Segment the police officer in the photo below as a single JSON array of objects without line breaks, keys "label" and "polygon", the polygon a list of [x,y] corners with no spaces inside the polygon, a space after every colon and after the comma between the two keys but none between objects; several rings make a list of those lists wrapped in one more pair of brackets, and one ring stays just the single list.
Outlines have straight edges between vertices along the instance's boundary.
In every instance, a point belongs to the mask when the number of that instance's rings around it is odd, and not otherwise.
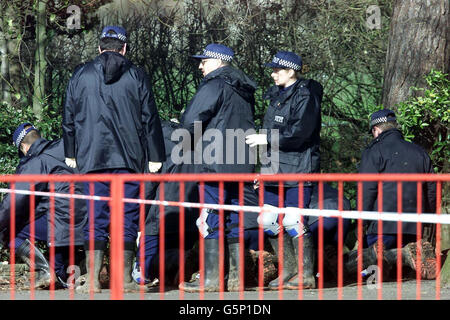
[{"label": "police officer", "polygon": [[[252,147],[259,145],[267,145],[267,154],[271,156],[270,164],[262,166],[261,172],[270,174],[281,173],[314,173],[319,172],[320,158],[319,150],[321,122],[321,105],[323,89],[320,83],[311,79],[305,79],[301,77],[302,60],[300,56],[291,51],[279,51],[266,66],[272,68],[271,76],[275,83],[266,93],[265,98],[269,99],[270,103],[264,118],[263,128],[266,132],[247,136],[247,143]],[[298,237],[303,235],[303,288],[315,288],[315,280],[313,272],[314,262],[314,252],[311,234],[307,229],[308,222],[305,216],[302,224],[298,211],[288,209],[285,213],[282,224],[287,232],[283,232],[284,242],[283,258],[284,266],[281,276],[269,283],[269,288],[277,290],[280,286],[287,289],[296,289],[300,286],[298,274],[297,260],[295,252],[298,251]],[[278,182],[265,182],[264,187],[264,203],[270,206],[279,207],[279,196],[283,197],[285,207],[291,207],[298,208],[299,204],[298,194],[299,194],[298,182],[288,180],[284,185],[284,192],[281,196],[278,191]],[[258,219],[264,226],[270,242],[276,253],[279,251],[277,235],[279,231],[278,220],[278,214],[269,210],[262,213]],[[312,185],[309,181],[303,185],[303,206],[307,208],[311,199]],[[278,159],[273,155],[278,151]]]},{"label": "police officer", "polygon": [[[66,283],[70,241],[70,228],[73,227],[74,241],[73,246],[83,246],[82,230],[87,221],[85,201],[75,199],[74,225],[70,226],[69,198],[54,196],[54,216],[51,220],[50,209],[50,196],[35,196],[35,218],[34,222],[35,234],[34,240],[46,241],[48,245],[55,247],[55,260],[54,271],[50,266],[48,261],[39,249],[30,242],[30,198],[29,194],[16,193],[14,202],[15,210],[15,242],[9,243],[11,199],[10,193],[6,195],[0,207],[0,243],[15,247],[15,252],[24,262],[30,266],[30,252],[34,251],[35,257],[34,265],[36,274],[33,286],[36,289],[48,288],[53,281],[58,287],[67,287]],[[72,169],[65,164],[64,149],[62,138],[51,142],[42,138],[37,128],[30,123],[21,123],[13,134],[13,143],[18,149],[20,161],[15,174],[70,174],[77,173],[77,169]],[[68,182],[54,182],[54,192],[68,194],[70,186]],[[37,182],[34,186],[34,191],[50,192],[50,182]],[[16,190],[30,190],[30,182],[18,182],[14,185]],[[54,239],[51,239],[49,229],[53,219]],[[82,186],[75,184],[75,193],[82,194]],[[77,247],[73,249],[76,253],[83,247]]]},{"label": "police officer", "polygon": [[[195,95],[188,105],[180,121],[182,125],[195,138],[197,128],[201,128],[201,139],[194,141],[194,150],[201,161],[200,169],[202,173],[245,173],[254,172],[255,162],[251,157],[249,148],[245,143],[245,134],[254,133],[254,95],[256,84],[246,74],[230,65],[234,55],[233,50],[225,45],[212,43],[206,46],[202,54],[192,56],[200,61],[199,68],[204,76]],[[179,288],[188,292],[207,291],[219,291],[219,210],[203,209],[201,215],[197,221],[197,225],[204,239],[205,269],[204,288],[200,288],[200,281],[189,283],[181,283]],[[239,277],[239,213],[234,211],[225,211],[225,226],[226,246],[229,262],[228,279],[226,285],[227,291],[238,291],[240,286]],[[238,183],[224,183],[223,204],[239,205],[239,190]],[[204,186],[204,201],[208,204],[219,204],[219,184],[214,182],[206,182]],[[258,205],[256,194],[251,183],[244,183],[244,205]],[[248,229],[257,228],[256,214],[244,212],[244,235],[248,236]],[[200,148],[201,154],[197,154]]]},{"label": "police officer", "polygon": [[[118,26],[108,26],[102,29],[99,46],[99,55],[94,59],[77,68],[68,83],[63,116],[63,133],[66,161],[69,166],[78,166],[81,173],[140,173],[145,171],[156,172],[160,169],[165,158],[164,144],[159,115],[155,103],[149,78],[144,71],[131,63],[125,56],[127,49],[127,35],[125,30]],[[138,226],[139,204],[125,203],[124,208],[124,292],[140,290],[131,277],[132,266],[134,258]],[[109,207],[106,201],[95,201],[94,208],[94,270],[94,292],[101,292],[98,276],[100,271],[109,235]],[[128,181],[124,185],[124,198],[139,198],[139,182]],[[98,196],[109,196],[109,182],[94,182],[94,194]],[[88,279],[85,284],[77,288],[77,292],[88,293],[91,286]],[[85,227],[85,248],[89,249],[89,228]],[[90,254],[88,249],[86,255],[88,269],[90,265]],[[85,194],[90,195],[89,183],[85,184]]]},{"label": "police officer", "polygon": [[[402,134],[397,128],[396,115],[392,110],[383,109],[373,113],[371,116],[369,133],[373,134],[373,140],[363,152],[359,169],[359,173],[433,173],[432,163],[427,153],[420,147],[410,142],[405,141]],[[436,259],[433,248],[429,242],[425,241],[416,242],[417,223],[402,222],[402,242],[403,248],[397,248],[397,222],[383,221],[382,226],[383,259],[388,269],[396,265],[397,261],[397,249],[401,250],[403,265],[416,270],[416,248],[420,247],[422,251],[422,278],[427,279],[433,279],[436,274]],[[378,221],[370,220],[364,222],[367,229],[365,240],[367,248],[362,251],[363,268],[377,263]],[[417,212],[417,182],[402,182],[402,212]],[[363,211],[378,211],[378,182],[363,182]],[[383,182],[383,199],[382,208],[384,212],[397,212],[397,182]],[[434,183],[422,182],[422,212],[427,213],[435,212],[436,204],[436,187]],[[362,258],[355,252],[350,252],[346,258],[345,266],[349,273],[356,273],[358,259]]]},{"label": "police officer", "polygon": [[[144,246],[144,264],[143,271],[145,284],[149,283],[152,279],[159,277],[158,271],[160,227],[160,205],[151,205],[146,208],[145,235],[140,237],[136,260],[133,270],[133,278],[137,283],[141,283],[140,252],[141,246]],[[164,206],[164,236],[165,248],[164,257],[166,269],[165,277],[166,283],[173,284],[179,267],[179,261],[180,213],[180,207],[176,206]],[[192,162],[179,164],[172,161],[171,153],[176,144],[171,138],[173,133],[182,127],[176,119],[171,119],[170,121],[162,120],[162,127],[164,138],[166,154],[166,158],[161,169],[161,174],[196,173],[196,165]],[[152,182],[147,185],[146,192],[146,199],[160,199],[160,193],[162,186],[164,186],[164,200],[169,201],[180,201],[180,182],[166,182],[162,185],[158,182]],[[198,209],[186,207],[184,210],[184,250],[186,251],[192,248],[196,240],[198,240],[198,230],[195,222],[199,215]],[[196,182],[188,181],[184,183],[184,202],[199,203],[199,198],[198,186]]]}]

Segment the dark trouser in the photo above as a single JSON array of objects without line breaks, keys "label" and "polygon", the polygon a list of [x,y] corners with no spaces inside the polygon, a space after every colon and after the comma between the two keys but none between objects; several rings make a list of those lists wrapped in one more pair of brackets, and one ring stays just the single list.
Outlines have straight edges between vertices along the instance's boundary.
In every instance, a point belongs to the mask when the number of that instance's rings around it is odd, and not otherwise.
[{"label": "dark trouser", "polygon": [[244,234],[244,244],[246,249],[251,250],[258,251],[259,249],[259,229],[248,229]]},{"label": "dark trouser", "polygon": [[[397,247],[397,234],[383,234],[382,236],[382,240],[386,250],[392,249]],[[402,247],[411,242],[415,242],[417,241],[417,237],[416,235],[408,234],[402,234]],[[372,245],[378,241],[378,235],[376,234],[368,234],[365,238],[367,246],[368,247],[372,246]]]},{"label": "dark trouser", "polygon": [[[70,251],[68,246],[59,246],[55,247],[54,268],[56,275],[60,277],[64,281],[66,281],[68,275],[67,271],[68,263],[67,263]],[[34,237],[35,241],[48,241],[48,226],[47,215],[42,215],[35,220],[35,233]],[[30,229],[32,224],[28,224],[23,228],[18,233],[14,241],[15,249],[19,248],[23,243],[27,239],[31,239]]]},{"label": "dark trouser", "polygon": [[[153,279],[159,277],[159,264],[157,260],[159,251],[159,235],[146,235],[145,238],[144,252],[145,276],[146,279]],[[179,239],[178,234],[166,234],[164,245],[166,250],[164,258],[167,265],[168,262],[175,262],[178,266],[178,262]],[[184,251],[191,249],[198,237],[186,234],[184,246]],[[142,245],[142,240],[140,240],[136,256],[136,262],[138,267],[140,264],[140,252]],[[166,266],[167,269],[174,266]]]},{"label": "dark trouser", "polygon": [[[338,218],[333,218],[323,217],[323,241],[324,245],[338,246]],[[319,222],[318,219],[309,225],[309,229],[313,236],[314,243],[316,248],[318,247]],[[351,219],[342,219],[342,231],[343,235],[342,240],[344,244],[351,222]]]},{"label": "dark trouser", "polygon": [[[109,239],[110,213],[110,209],[108,201],[103,201],[93,200],[94,222],[94,230],[93,239],[95,243],[94,249],[105,250],[105,245]],[[139,213],[139,204],[126,202],[124,205],[124,236],[125,248],[129,250],[135,247],[135,243],[137,238]],[[131,198],[138,199],[140,186],[139,182],[132,182],[128,181],[124,183],[124,198]],[[110,196],[110,182],[94,182],[94,195],[108,197]],[[84,228],[85,249],[89,249],[90,234],[89,230],[91,222],[90,221],[91,200],[87,200],[87,207],[88,221]],[[111,169],[99,171],[95,173],[134,173],[126,169]],[[85,181],[84,186],[85,195],[90,195],[90,183]]]},{"label": "dark trouser", "polygon": [[[233,242],[238,242],[239,236],[239,212],[235,211],[224,211],[224,232],[226,238]],[[224,184],[223,195],[223,204],[240,205],[239,200],[239,189],[237,183],[231,183],[227,184]],[[211,231],[204,239],[219,239],[219,228],[220,218],[218,210],[214,210],[214,214],[211,210],[207,217],[206,222]],[[219,187],[217,183],[205,183],[204,188],[204,202],[207,204],[219,204]],[[248,188],[252,187],[248,184],[244,184],[243,190],[245,194],[250,194],[255,191]],[[245,205],[259,205],[256,203],[249,204],[248,203]],[[244,230],[244,238],[246,236],[247,230]],[[255,220],[256,222],[256,215]]]}]

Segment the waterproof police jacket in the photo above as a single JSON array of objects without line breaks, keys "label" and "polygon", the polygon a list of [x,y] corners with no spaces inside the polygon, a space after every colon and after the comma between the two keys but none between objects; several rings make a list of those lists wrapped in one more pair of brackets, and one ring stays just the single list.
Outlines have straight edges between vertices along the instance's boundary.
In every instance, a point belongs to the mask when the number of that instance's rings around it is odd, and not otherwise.
[{"label": "waterproof police jacket", "polygon": [[[180,206],[165,206],[162,212],[160,205],[152,205],[147,208],[145,235],[158,235],[160,230],[160,215],[164,211],[165,229],[165,234],[174,234],[179,233],[180,211]],[[171,138],[174,131],[181,128],[181,125],[170,121],[163,121],[162,126],[164,137],[166,153],[166,159],[161,169],[161,174],[196,173],[198,165],[191,163],[173,163],[171,153],[176,144]],[[163,185],[158,182],[153,182],[148,184],[150,187],[146,196],[147,199],[151,199],[162,200],[161,195],[162,186],[164,186],[164,200],[171,201],[180,201],[180,186],[181,182],[165,182]],[[199,216],[199,212],[198,208],[194,208],[184,207],[184,229],[186,233],[194,233],[198,239],[198,230],[196,224],[196,220]],[[187,181],[183,183],[184,187],[184,202],[199,203],[199,197],[198,184],[194,181]]]},{"label": "waterproof police jacket", "polygon": [[254,93],[257,85],[246,75],[241,71],[229,66],[225,66],[211,72],[205,76],[201,82],[195,95],[189,103],[181,119],[182,126],[189,131],[195,155],[193,160],[201,166],[204,173],[238,173],[253,172],[256,161],[253,153],[251,157],[249,147],[245,142],[245,136],[255,133],[254,124]]},{"label": "waterproof police jacket", "polygon": [[[299,79],[284,91],[280,91],[279,86],[272,86],[264,96],[271,101],[264,117],[263,128],[267,130],[268,150],[268,159],[262,158],[262,173],[272,174],[281,173],[315,173],[320,172],[320,153],[321,105],[323,93],[323,86],[313,79]],[[285,182],[285,186],[291,187],[296,186],[298,182]],[[267,185],[279,183],[266,182]]]},{"label": "waterproof police jacket", "polygon": [[[419,146],[404,140],[401,132],[396,129],[391,129],[383,132],[376,138],[372,140],[368,147],[363,151],[359,171],[361,173],[433,173],[431,160],[427,153]],[[417,182],[402,182],[402,212],[414,213],[418,211],[417,206]],[[378,211],[378,182],[363,182],[363,211]],[[383,202],[382,212],[397,212],[397,182],[383,182]],[[422,206],[421,211],[430,213],[435,212],[436,200],[436,187],[434,183],[422,183]],[[383,222],[383,233],[388,234],[397,234],[397,222]],[[416,224],[412,223],[402,222],[402,229],[404,234],[416,234]],[[368,226],[367,233],[372,234],[377,234],[377,221],[370,221],[366,220],[365,223]]]},{"label": "waterproof police jacket", "polygon": [[[21,159],[15,173],[23,175],[28,174],[71,174],[78,173],[77,169],[73,169],[67,166],[64,161],[64,148],[62,139],[51,141],[40,138],[33,143],[26,155]],[[54,196],[54,242],[50,245],[61,246],[66,246],[70,245],[70,204],[69,198]],[[26,194],[15,193],[15,213],[16,235],[22,228],[30,223],[30,196]],[[81,199],[74,199],[74,245],[81,245],[84,243],[83,236],[83,228],[87,221],[86,206],[86,201]],[[9,237],[8,233],[10,224],[11,196],[9,193],[0,205],[0,231],[2,235],[1,241],[4,243],[8,241]],[[39,195],[35,195],[35,218],[47,214],[48,226],[47,232],[48,236],[48,242],[51,242],[50,222],[52,218],[50,212],[50,200],[49,196]],[[67,194],[70,193],[70,184],[67,182],[54,182],[54,192]],[[37,182],[34,186],[34,191],[47,192],[51,191],[49,182]],[[30,183],[26,182],[18,182],[14,185],[16,190],[23,190],[30,191]],[[82,185],[74,184],[74,194],[82,194]]]},{"label": "waterproof police jacket", "polygon": [[155,103],[149,79],[143,70],[133,65],[128,59],[116,52],[104,52],[91,61],[77,68],[69,82],[67,87],[63,118],[63,135],[65,147],[65,156],[69,158],[76,158],[78,167],[81,173],[91,172],[100,170],[125,168],[137,172],[144,172],[147,161],[162,162],[165,158],[165,153],[160,120]]}]

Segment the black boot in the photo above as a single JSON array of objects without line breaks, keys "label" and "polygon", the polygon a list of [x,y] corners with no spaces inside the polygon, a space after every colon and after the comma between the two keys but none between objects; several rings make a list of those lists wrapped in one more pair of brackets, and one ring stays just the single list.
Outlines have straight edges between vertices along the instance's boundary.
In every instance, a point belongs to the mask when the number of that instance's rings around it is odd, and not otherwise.
[{"label": "black boot", "polygon": [[[362,250],[362,254],[358,254],[358,250],[352,251],[344,255],[344,273],[346,278],[353,277],[357,274],[358,262],[362,257],[362,270],[366,269],[370,266],[379,264],[377,259],[378,255],[378,243],[376,243],[371,246]],[[389,270],[388,264],[387,264],[385,259],[383,256],[383,274],[387,274]],[[383,252],[385,251],[383,246]]]},{"label": "black boot", "polygon": [[[275,279],[270,282],[268,286],[270,290],[279,290],[280,282],[282,281],[281,289],[287,289],[287,282],[296,275],[298,271],[297,264],[297,259],[295,255],[295,249],[292,240],[291,236],[288,235],[287,232],[283,232],[283,256],[281,257],[283,260],[283,269],[281,275],[278,271],[279,276]],[[277,259],[280,259],[279,252],[279,243],[278,237],[269,238],[269,241],[274,250],[275,255],[277,255]]]},{"label": "black boot", "polygon": [[[287,284],[287,289],[296,290],[300,288],[300,284],[305,289],[313,289],[316,287],[314,271],[315,261],[315,252],[311,233],[303,234],[303,275],[302,284],[300,283],[300,279],[297,272],[297,275],[289,280]],[[297,258],[299,254],[299,247],[298,238],[292,240],[295,248],[296,256]]]},{"label": "black boot", "polygon": [[[431,280],[436,278],[436,255],[434,250],[431,244],[427,241],[421,240],[420,244],[416,242],[409,243],[401,249],[402,255],[402,267],[408,267],[415,271],[417,270],[417,249],[421,250],[421,261],[419,262],[421,265],[421,278],[426,280],[427,279]],[[397,266],[398,248],[393,248],[395,249],[386,250],[385,254],[385,258],[388,264],[393,267]]]},{"label": "black boot", "polygon": [[241,266],[239,265],[240,259],[240,251],[239,253],[240,247],[239,242],[235,243],[228,243],[229,259],[229,266],[227,286],[227,291],[240,291],[240,274]]},{"label": "black boot", "polygon": [[132,275],[133,266],[135,255],[135,251],[133,250],[124,250],[124,259],[123,280],[123,292],[126,293],[135,292],[139,292],[140,290],[140,286],[133,280]]},{"label": "black boot", "polygon": [[93,270],[91,270],[90,263],[90,251],[86,249],[85,253],[86,259],[86,268],[87,272],[85,276],[85,283],[77,287],[76,290],[77,293],[89,293],[91,289],[90,276],[91,278],[91,271],[93,274],[93,280],[92,289],[94,293],[101,293],[101,286],[99,280],[99,275],[103,264],[104,250],[93,250]]},{"label": "black boot", "polygon": [[193,282],[184,282],[179,285],[179,289],[188,292],[217,292],[220,290],[219,281],[219,244],[218,239],[204,239],[204,260],[205,264],[204,271],[204,288],[201,288],[200,278]]},{"label": "black boot", "polygon": [[35,283],[32,285],[34,289],[44,289],[50,287],[50,285],[55,279],[55,274],[50,269],[49,263],[40,250],[33,246],[29,240],[25,238],[25,240],[16,250],[16,255],[20,257],[30,268],[31,273],[32,272],[31,268],[30,251],[34,250],[35,259],[34,260]]}]

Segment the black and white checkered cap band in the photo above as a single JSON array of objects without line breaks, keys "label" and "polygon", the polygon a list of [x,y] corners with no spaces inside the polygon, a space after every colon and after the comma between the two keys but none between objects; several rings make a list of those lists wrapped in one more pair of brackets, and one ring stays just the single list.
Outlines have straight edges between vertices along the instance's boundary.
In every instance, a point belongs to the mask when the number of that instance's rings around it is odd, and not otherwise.
[{"label": "black and white checkered cap band", "polygon": [[20,133],[17,138],[15,142],[15,146],[18,148],[20,144],[24,138],[30,131],[34,130],[38,131],[37,130],[34,126],[32,126],[26,129],[24,128]]},{"label": "black and white checkered cap band", "polygon": [[377,124],[386,122],[391,121],[395,121],[396,119],[397,118],[393,116],[385,117],[387,116],[383,117],[377,118],[371,121],[370,126],[372,127]]},{"label": "black and white checkered cap band", "polygon": [[103,34],[102,32],[101,38],[109,37],[113,38],[117,38],[122,41],[125,42],[126,42],[126,36],[122,34],[119,33],[113,34],[112,35],[106,32],[104,32]]},{"label": "black and white checkered cap band", "polygon": [[296,70],[300,70],[301,68],[301,66],[293,62],[278,58],[279,57],[274,57],[272,61],[274,63],[278,64],[287,68],[293,69]]},{"label": "black and white checkered cap band", "polygon": [[203,55],[214,59],[218,59],[223,60],[228,62],[232,62],[230,61],[234,58],[230,55],[228,55],[220,53],[214,52],[215,51],[204,50]]}]

